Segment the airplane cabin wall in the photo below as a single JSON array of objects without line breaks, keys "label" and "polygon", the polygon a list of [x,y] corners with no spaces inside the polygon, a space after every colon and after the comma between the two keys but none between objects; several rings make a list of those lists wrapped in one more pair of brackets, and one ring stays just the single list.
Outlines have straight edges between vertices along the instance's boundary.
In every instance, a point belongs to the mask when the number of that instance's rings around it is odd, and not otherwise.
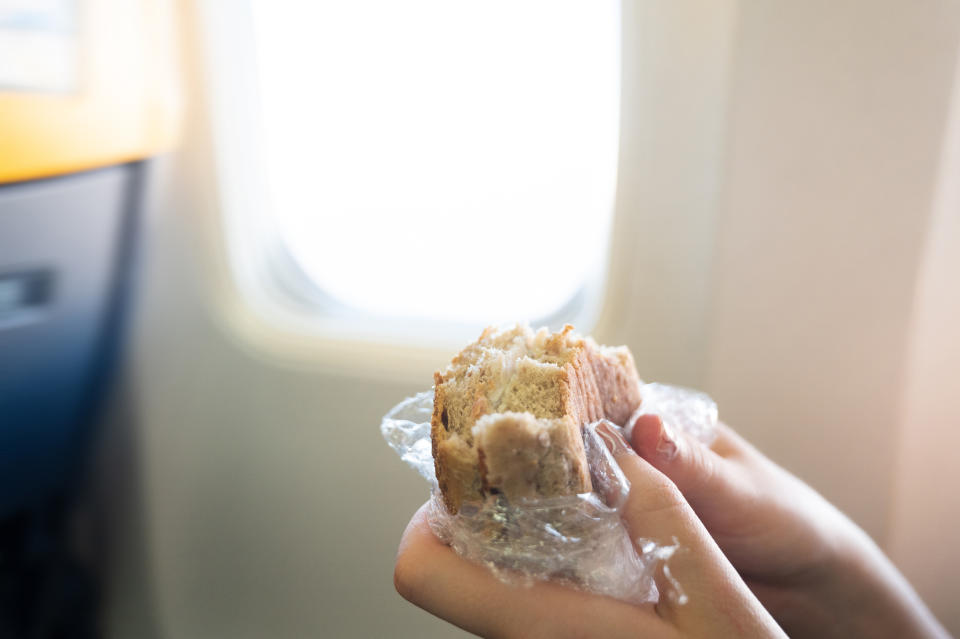
[{"label": "airplane cabin wall", "polygon": [[[908,427],[901,407],[914,327],[913,302],[927,244],[957,47],[960,4],[944,0],[913,3],[868,1],[773,4],[753,1],[629,0],[624,4],[625,48],[622,146],[608,298],[596,334],[601,341],[630,344],[644,378],[703,387],[719,401],[722,417],[774,458],[833,499],[882,543],[890,534],[899,438]],[[188,73],[190,101],[183,148],[159,167],[148,224],[141,301],[135,324],[127,407],[134,417],[141,497],[133,517],[143,521],[147,544],[128,559],[141,562],[161,637],[446,636],[463,634],[404,602],[392,591],[392,560],[403,525],[426,496],[425,484],[396,458],[379,436],[379,418],[396,400],[430,385],[433,363],[394,383],[338,374],[265,351],[231,330],[228,314],[239,312],[227,273],[203,74]],[[196,25],[188,12],[184,25],[189,58],[197,61]],[[113,615],[114,634],[122,637],[127,603],[120,597]]]}]

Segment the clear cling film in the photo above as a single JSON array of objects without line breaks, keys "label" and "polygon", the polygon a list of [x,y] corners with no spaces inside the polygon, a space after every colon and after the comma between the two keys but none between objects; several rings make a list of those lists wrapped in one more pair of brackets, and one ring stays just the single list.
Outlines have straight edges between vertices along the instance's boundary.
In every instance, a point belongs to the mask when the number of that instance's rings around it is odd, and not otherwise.
[{"label": "clear cling film", "polygon": [[[384,416],[380,430],[389,445],[431,484],[430,525],[435,534],[461,556],[487,566],[500,580],[515,584],[531,584],[538,580],[548,580],[633,603],[657,602],[662,594],[682,604],[687,600],[681,585],[671,576],[667,562],[680,549],[675,540],[631,539],[620,517],[631,486],[596,429],[603,421],[585,426],[582,434],[594,492],[570,496],[511,501],[495,494],[481,502],[465,503],[457,514],[448,513],[436,482],[430,435],[433,391],[424,391],[400,403]],[[706,394],[661,384],[643,384],[641,391],[643,403],[628,423],[641,414],[658,414],[667,427],[708,443],[715,437],[717,406]],[[667,592],[659,593],[657,576]]]},{"label": "clear cling film", "polygon": [[659,416],[666,428],[683,433],[708,445],[712,443],[716,437],[716,426],[718,422],[718,408],[715,402],[705,393],[681,387],[655,383],[648,383],[641,386],[642,403],[628,421],[625,429],[625,437],[629,442],[632,426],[640,415],[650,414]]}]

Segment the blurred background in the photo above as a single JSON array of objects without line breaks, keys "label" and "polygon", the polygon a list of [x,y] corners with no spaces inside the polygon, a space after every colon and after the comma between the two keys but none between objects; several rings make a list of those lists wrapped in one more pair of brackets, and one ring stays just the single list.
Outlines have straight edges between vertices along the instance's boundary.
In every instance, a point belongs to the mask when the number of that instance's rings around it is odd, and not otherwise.
[{"label": "blurred background", "polygon": [[0,636],[16,638],[450,637],[464,634],[404,602],[392,589],[396,541],[428,487],[390,451],[379,434],[379,419],[393,404],[433,383],[431,375],[486,324],[522,320],[554,326],[569,322],[605,343],[630,345],[643,379],[703,388],[719,402],[721,418],[852,516],[882,545],[947,627],[960,634],[960,496],[960,120],[960,3],[955,0],[709,0],[404,0],[0,0]]}]

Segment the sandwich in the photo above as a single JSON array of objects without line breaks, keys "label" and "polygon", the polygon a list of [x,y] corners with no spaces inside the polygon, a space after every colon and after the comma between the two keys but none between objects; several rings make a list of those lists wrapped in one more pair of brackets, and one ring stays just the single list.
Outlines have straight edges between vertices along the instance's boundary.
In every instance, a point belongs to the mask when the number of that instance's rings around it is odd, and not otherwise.
[{"label": "sandwich", "polygon": [[640,405],[640,382],[629,348],[599,346],[592,338],[576,335],[569,324],[555,334],[544,328],[534,332],[524,324],[505,329],[486,328],[477,340],[464,348],[443,371],[434,374],[434,402],[431,424],[432,450],[438,484],[448,511],[455,515],[465,503],[482,501],[491,496],[501,496],[510,502],[591,492],[592,486],[583,444],[582,427],[603,418],[622,426]]}]

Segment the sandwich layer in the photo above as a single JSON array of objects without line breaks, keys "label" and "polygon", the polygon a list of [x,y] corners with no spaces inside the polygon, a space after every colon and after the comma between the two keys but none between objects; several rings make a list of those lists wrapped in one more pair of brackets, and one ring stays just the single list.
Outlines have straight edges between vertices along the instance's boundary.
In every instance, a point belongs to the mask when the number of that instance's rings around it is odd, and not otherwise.
[{"label": "sandwich layer", "polygon": [[433,454],[438,482],[448,509],[455,514],[464,501],[482,500],[486,495],[503,494],[507,499],[569,495],[592,490],[580,432],[582,425],[604,418],[622,425],[640,404],[638,378],[631,354],[626,347],[600,347],[590,338],[576,336],[569,325],[556,334],[544,329],[534,332],[524,325],[502,330],[487,328],[476,341],[464,348],[442,372],[435,373],[434,409],[431,424]]}]

